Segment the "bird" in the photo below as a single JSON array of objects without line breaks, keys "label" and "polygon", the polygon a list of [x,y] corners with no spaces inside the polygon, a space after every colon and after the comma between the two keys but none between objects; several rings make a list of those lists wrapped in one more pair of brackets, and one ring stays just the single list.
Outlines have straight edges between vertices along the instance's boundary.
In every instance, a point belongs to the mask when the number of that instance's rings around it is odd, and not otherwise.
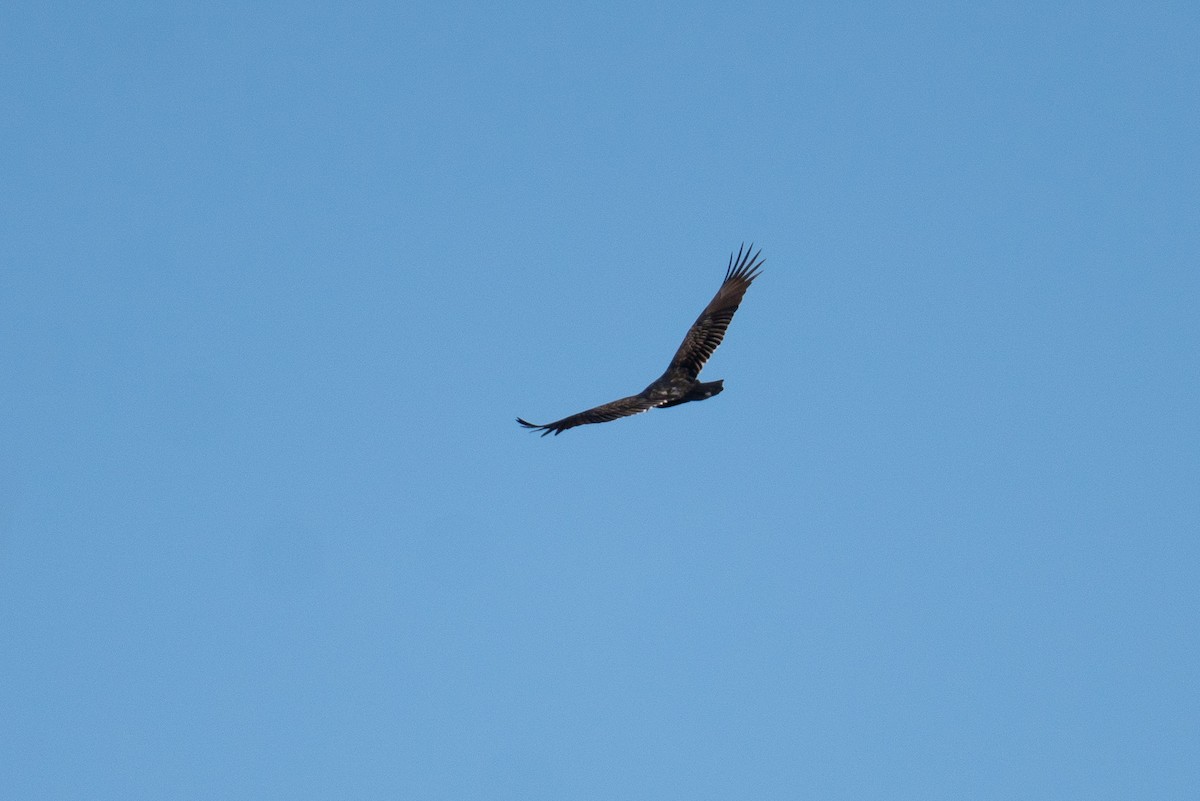
[{"label": "bird", "polygon": [[747,290],[760,273],[760,268],[765,262],[760,257],[761,249],[755,253],[753,243],[746,249],[743,242],[736,255],[731,254],[724,280],[715,295],[690,328],[664,373],[638,394],[616,400],[544,425],[538,425],[517,417],[517,422],[527,429],[540,432],[543,437],[551,433],[556,436],[566,430],[582,425],[607,422],[658,408],[666,408],[689,402],[708,399],[723,391],[723,379],[702,383],[697,376],[722,341],[727,329]]}]

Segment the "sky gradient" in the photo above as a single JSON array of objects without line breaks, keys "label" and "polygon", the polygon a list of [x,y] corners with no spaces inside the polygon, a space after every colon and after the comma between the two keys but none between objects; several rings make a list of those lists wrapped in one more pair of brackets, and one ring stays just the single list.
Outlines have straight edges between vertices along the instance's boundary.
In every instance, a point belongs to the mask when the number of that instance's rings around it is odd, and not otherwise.
[{"label": "sky gradient", "polygon": [[[1194,799],[1200,796],[1200,15],[1194,3],[551,4],[103,3],[5,9],[0,23],[0,410],[0,796],[16,799],[956,799]],[[730,251],[753,240],[767,261],[702,378],[726,380],[720,397],[541,439],[517,427],[515,416],[543,423],[638,391],[659,374],[722,278]]]}]

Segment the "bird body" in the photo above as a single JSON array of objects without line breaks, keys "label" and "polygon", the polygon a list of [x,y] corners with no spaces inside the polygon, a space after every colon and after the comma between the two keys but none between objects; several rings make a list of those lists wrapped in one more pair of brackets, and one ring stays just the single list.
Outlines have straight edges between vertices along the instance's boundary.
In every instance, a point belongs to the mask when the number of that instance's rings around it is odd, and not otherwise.
[{"label": "bird body", "polygon": [[567,429],[580,425],[605,422],[657,408],[666,408],[684,403],[710,398],[723,390],[723,380],[701,382],[698,377],[703,366],[721,342],[732,318],[749,286],[758,275],[763,262],[751,244],[750,249],[740,248],[736,256],[731,255],[725,278],[719,290],[689,330],[665,372],[640,393],[608,403],[545,425],[537,425],[517,417],[517,422],[524,427],[542,432],[542,437],[552,432],[556,435]]}]

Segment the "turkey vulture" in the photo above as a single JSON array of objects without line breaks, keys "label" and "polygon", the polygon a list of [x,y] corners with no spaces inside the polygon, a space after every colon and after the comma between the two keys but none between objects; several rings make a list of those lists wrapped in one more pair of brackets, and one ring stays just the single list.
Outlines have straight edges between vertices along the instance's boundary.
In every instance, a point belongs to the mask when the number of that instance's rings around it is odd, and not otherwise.
[{"label": "turkey vulture", "polygon": [[545,425],[536,425],[518,417],[517,422],[526,428],[542,432],[542,437],[552,432],[556,435],[578,425],[606,422],[647,411],[657,407],[663,408],[709,398],[723,391],[723,379],[705,383],[698,380],[700,371],[722,341],[728,326],[746,291],[757,276],[763,262],[751,244],[749,250],[741,246],[736,256],[731,255],[724,281],[716,294],[691,327],[664,373],[639,394],[608,403]]}]

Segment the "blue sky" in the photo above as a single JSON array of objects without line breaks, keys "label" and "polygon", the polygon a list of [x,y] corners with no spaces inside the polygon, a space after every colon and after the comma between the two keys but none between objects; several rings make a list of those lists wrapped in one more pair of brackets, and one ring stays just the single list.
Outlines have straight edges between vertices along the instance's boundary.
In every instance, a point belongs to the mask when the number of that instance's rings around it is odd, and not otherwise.
[{"label": "blue sky", "polygon": [[[1200,104],[1200,13],[1192,3],[350,4],[343,3],[9,6],[0,19],[0,337],[0,796],[24,799],[727,799],[1193,799],[1200,796]],[[730,250],[753,239],[768,261],[703,378],[727,381],[719,398],[541,439],[518,428],[514,416],[545,422],[637,391],[658,374],[721,279]]]}]

